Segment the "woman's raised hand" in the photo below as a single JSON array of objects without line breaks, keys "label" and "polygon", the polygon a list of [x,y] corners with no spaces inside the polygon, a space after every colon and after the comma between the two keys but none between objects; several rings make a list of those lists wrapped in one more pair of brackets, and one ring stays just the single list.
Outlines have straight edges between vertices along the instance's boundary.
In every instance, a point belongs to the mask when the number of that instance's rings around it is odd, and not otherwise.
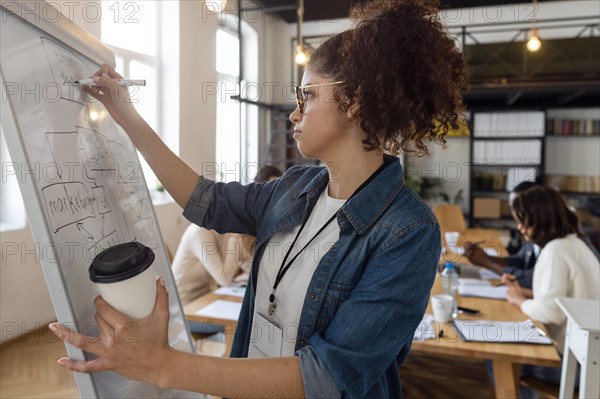
[{"label": "woman's raised hand", "polygon": [[114,70],[111,66],[104,64],[91,78],[98,86],[83,86],[84,91],[103,104],[112,117],[118,124],[122,126],[128,122],[140,118],[138,113],[135,108],[128,88],[119,85],[120,80],[124,78]]}]

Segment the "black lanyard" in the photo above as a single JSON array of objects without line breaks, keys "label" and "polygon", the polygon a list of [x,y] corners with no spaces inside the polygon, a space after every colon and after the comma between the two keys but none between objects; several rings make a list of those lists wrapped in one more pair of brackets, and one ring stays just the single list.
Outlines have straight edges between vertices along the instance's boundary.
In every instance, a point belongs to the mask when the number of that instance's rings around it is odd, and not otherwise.
[{"label": "black lanyard", "polygon": [[[297,258],[312,242],[337,216],[339,212],[339,210],[334,213],[330,218],[293,258],[286,264],[286,262],[290,254],[292,249],[295,245],[308,220],[317,201],[310,207],[310,208],[300,228],[286,254],[278,272],[269,299],[268,315],[272,315],[275,311],[277,306],[275,303],[275,292],[283,277]],[[348,201],[356,195],[372,181],[387,166],[385,161],[370,177],[361,184],[349,198]]]}]

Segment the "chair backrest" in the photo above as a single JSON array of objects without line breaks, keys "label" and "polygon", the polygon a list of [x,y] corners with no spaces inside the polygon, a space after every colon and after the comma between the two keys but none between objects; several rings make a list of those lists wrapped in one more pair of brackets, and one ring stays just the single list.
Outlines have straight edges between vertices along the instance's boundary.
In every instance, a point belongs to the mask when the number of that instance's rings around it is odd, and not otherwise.
[{"label": "chair backrest", "polygon": [[463,214],[461,208],[457,205],[443,204],[439,204],[433,207],[433,211],[437,219],[441,229],[442,233],[449,231],[453,231],[462,232],[467,228]]}]

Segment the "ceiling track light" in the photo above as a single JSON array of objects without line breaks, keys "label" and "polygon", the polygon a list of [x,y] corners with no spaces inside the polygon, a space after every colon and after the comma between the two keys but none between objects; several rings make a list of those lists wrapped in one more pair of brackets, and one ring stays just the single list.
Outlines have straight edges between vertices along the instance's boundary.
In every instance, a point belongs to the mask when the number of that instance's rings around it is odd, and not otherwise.
[{"label": "ceiling track light", "polygon": [[310,58],[310,56],[307,50],[304,45],[302,33],[302,27],[304,11],[304,0],[299,0],[298,3],[297,13],[298,17],[297,30],[297,41],[298,43],[296,49],[294,60],[296,64],[304,66],[307,65]]}]

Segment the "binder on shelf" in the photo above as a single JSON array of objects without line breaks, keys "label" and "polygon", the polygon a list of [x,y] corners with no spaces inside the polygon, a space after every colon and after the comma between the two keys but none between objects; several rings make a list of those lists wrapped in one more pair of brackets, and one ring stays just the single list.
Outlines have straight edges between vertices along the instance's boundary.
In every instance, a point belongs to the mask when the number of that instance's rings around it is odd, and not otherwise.
[{"label": "binder on shelf", "polygon": [[537,165],[541,164],[542,150],[542,144],[540,139],[530,139],[526,140],[504,141],[500,140],[496,141],[492,140],[480,141],[475,141],[474,145],[473,158],[475,163],[490,164],[500,164],[504,165],[517,164],[528,164]]},{"label": "binder on shelf", "polygon": [[541,111],[532,111],[529,112],[475,113],[474,118],[474,137],[523,137],[527,136],[534,137],[543,137],[545,132],[545,113]]}]

